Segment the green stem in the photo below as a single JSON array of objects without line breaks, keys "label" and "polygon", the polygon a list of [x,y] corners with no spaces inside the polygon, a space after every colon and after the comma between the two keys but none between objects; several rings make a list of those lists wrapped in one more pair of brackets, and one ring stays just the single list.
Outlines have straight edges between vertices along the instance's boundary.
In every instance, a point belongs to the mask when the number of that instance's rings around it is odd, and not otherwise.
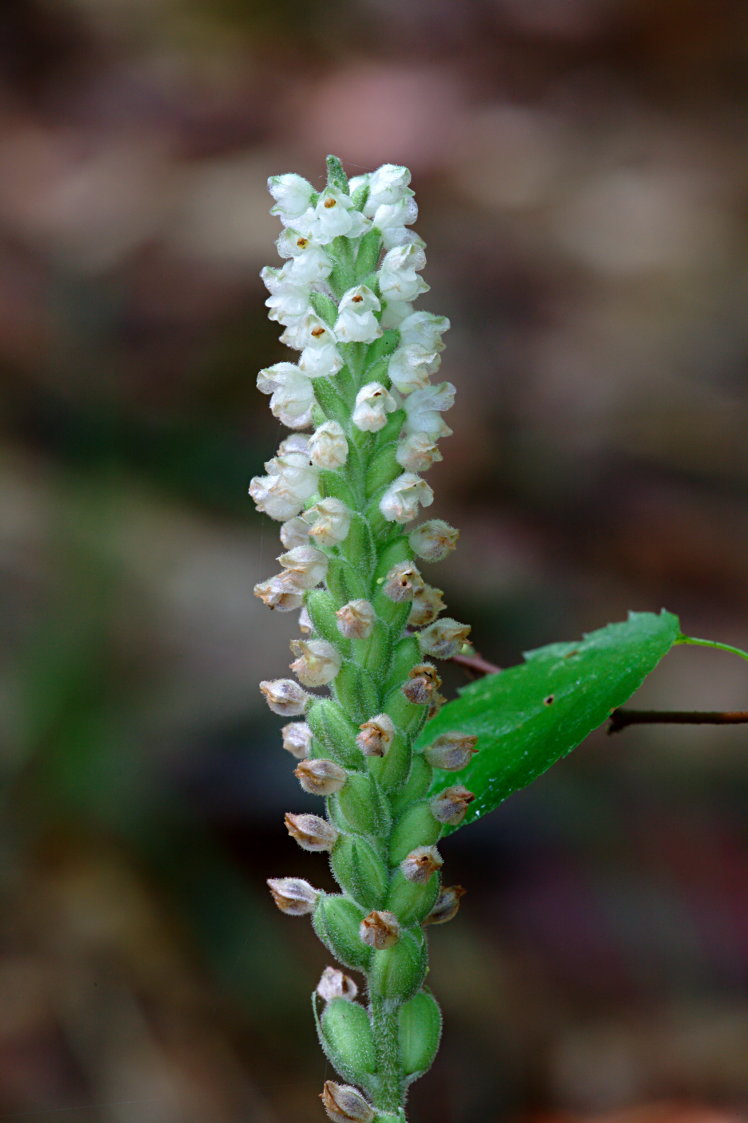
[{"label": "green stem", "polygon": [[713,648],[737,655],[742,658],[748,661],[748,652],[737,647],[716,641],[707,640],[705,639],[680,635],[675,642],[676,644],[701,646]]},{"label": "green stem", "polygon": [[371,997],[370,1008],[377,1058],[377,1066],[382,1081],[381,1090],[377,1105],[381,1110],[402,1113],[404,1120],[404,1107],[403,1084],[400,1070],[398,1032],[398,1000]]}]

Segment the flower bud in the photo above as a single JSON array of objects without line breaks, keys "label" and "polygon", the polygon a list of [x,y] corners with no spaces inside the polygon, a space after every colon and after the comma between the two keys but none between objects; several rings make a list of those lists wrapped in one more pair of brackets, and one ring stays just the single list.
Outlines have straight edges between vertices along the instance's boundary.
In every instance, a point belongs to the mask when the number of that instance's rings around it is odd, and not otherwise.
[{"label": "flower bud", "polygon": [[304,636],[310,636],[314,630],[310,615],[306,603],[301,609],[299,614],[298,623],[299,629]]},{"label": "flower bud", "polygon": [[336,959],[346,967],[357,970],[366,970],[371,956],[371,949],[361,942],[359,930],[365,911],[345,896],[327,894],[320,896],[312,918],[314,930],[318,937]]},{"label": "flower bud", "polygon": [[352,516],[352,512],[340,499],[330,497],[322,500],[307,509],[303,517],[310,525],[309,535],[318,544],[324,546],[334,546],[345,540],[349,532]]},{"label": "flower bud", "polygon": [[477,750],[477,736],[464,734],[457,732],[448,732],[437,737],[435,741],[423,750],[424,757],[432,767],[447,771],[458,771],[466,767]]},{"label": "flower bud", "polygon": [[353,424],[361,431],[376,432],[382,429],[387,421],[387,414],[395,411],[398,407],[396,400],[380,382],[372,382],[363,386],[358,392],[356,396],[352,417]]},{"label": "flower bud", "polygon": [[320,1041],[329,1060],[336,1070],[344,1077],[362,1083],[366,1083],[366,1077],[376,1072],[376,1054],[371,1023],[364,1007],[351,1000],[343,998],[334,998],[328,1002],[319,1021]]},{"label": "flower bud", "polygon": [[405,472],[394,481],[386,490],[379,503],[380,512],[386,520],[391,522],[406,523],[417,516],[419,505],[426,507],[431,505],[433,501],[433,492],[429,485],[419,476],[410,472]]},{"label": "flower bud", "polygon": [[469,635],[471,629],[469,625],[464,625],[449,617],[439,619],[420,632],[418,638],[421,649],[424,653],[439,658],[451,658],[458,654]]},{"label": "flower bud", "polygon": [[397,918],[392,912],[374,910],[363,919],[360,926],[360,937],[363,943],[372,948],[380,950],[394,946],[400,937],[400,926]]},{"label": "flower bud", "polygon": [[439,614],[445,607],[442,590],[436,588],[425,583],[421,588],[415,590],[408,619],[408,625],[412,628],[422,628],[436,620]]},{"label": "flower bud", "polygon": [[380,301],[373,291],[365,285],[360,285],[347,291],[341,298],[338,309],[339,314],[335,324],[335,331],[339,340],[346,343],[357,342],[371,343],[382,335],[382,329],[374,314],[381,309]]},{"label": "flower bud", "polygon": [[358,1091],[352,1085],[341,1085],[329,1080],[325,1082],[321,1098],[328,1117],[335,1123],[371,1123],[375,1118],[376,1112]]},{"label": "flower bud", "polygon": [[411,851],[400,864],[400,868],[404,876],[408,881],[418,884],[426,883],[434,872],[438,871],[443,864],[443,860],[439,854],[435,846],[420,846]]},{"label": "flower bud", "polygon": [[271,711],[281,716],[300,716],[304,713],[311,699],[310,695],[291,679],[275,679],[260,682],[260,689],[264,696]]},{"label": "flower bud", "polygon": [[303,593],[295,583],[293,575],[286,571],[254,586],[254,595],[261,599],[265,605],[272,609],[276,609],[281,612],[293,611],[302,607],[303,603]]},{"label": "flower bud", "polygon": [[354,980],[337,968],[328,966],[324,970],[315,991],[325,1002],[329,1002],[337,998],[353,1000],[358,992],[358,987]]},{"label": "flower bud", "polygon": [[338,630],[344,637],[354,639],[364,639],[370,636],[376,620],[376,613],[370,602],[364,599],[356,599],[342,606],[336,613]]},{"label": "flower bud", "polygon": [[320,894],[306,880],[295,878],[272,878],[267,880],[274,902],[281,911],[289,915],[296,916],[307,915],[313,912]]},{"label": "flower bud", "polygon": [[319,550],[309,545],[295,547],[277,559],[283,568],[294,574],[296,583],[300,589],[311,589],[324,580],[329,562],[327,556]]},{"label": "flower bud", "polygon": [[320,425],[312,435],[309,442],[309,450],[311,462],[317,469],[335,470],[342,467],[346,462],[348,454],[348,443],[342,427],[337,421],[331,420]]},{"label": "flower bud", "polygon": [[280,537],[282,545],[289,551],[296,547],[301,546],[308,545],[309,541],[309,525],[299,516],[295,516],[282,524],[280,528]]},{"label": "flower bud", "polygon": [[331,851],[337,842],[338,832],[336,828],[326,820],[316,815],[286,813],[284,817],[285,825],[291,837],[295,839],[302,849],[313,852]]},{"label": "flower bud", "polygon": [[456,885],[443,888],[440,892],[434,907],[423,922],[425,924],[441,924],[450,921],[458,912],[461,897],[467,892],[462,886]]},{"label": "flower bud", "polygon": [[423,991],[415,995],[400,1008],[398,1018],[400,1063],[405,1077],[412,1077],[423,1074],[432,1064],[438,1048],[441,1031],[441,1013],[438,1005],[431,994]]},{"label": "flower bud", "polygon": [[388,573],[381,590],[391,601],[398,602],[412,600],[416,589],[422,587],[424,583],[417,566],[412,561],[404,561],[394,566]]},{"label": "flower bud", "polygon": [[283,748],[299,760],[303,760],[309,756],[312,740],[312,731],[308,724],[302,721],[287,723],[281,730]]},{"label": "flower bud", "polygon": [[429,805],[434,818],[439,822],[445,825],[455,826],[460,824],[466,815],[469,804],[475,799],[475,795],[462,785],[456,785],[445,789],[432,799]]},{"label": "flower bud", "polygon": [[443,520],[435,519],[426,522],[415,528],[409,535],[409,543],[417,556],[428,562],[436,562],[444,559],[456,546],[459,535],[459,531]]},{"label": "flower bud", "polygon": [[383,757],[387,754],[395,734],[395,725],[387,714],[382,713],[360,725],[360,732],[356,738],[356,743],[366,757]]},{"label": "flower bud", "polygon": [[347,779],[347,772],[332,761],[319,758],[304,761],[294,770],[294,774],[298,779],[302,788],[311,794],[326,796],[338,791],[343,787]]},{"label": "flower bud", "polygon": [[418,664],[410,671],[408,679],[401,688],[402,692],[408,700],[414,704],[421,705],[428,704],[441,687],[441,680],[432,664]]},{"label": "flower bud", "polygon": [[333,645],[324,640],[295,640],[291,641],[291,651],[299,657],[290,664],[290,668],[304,686],[313,687],[325,685],[333,680],[341,669],[341,656]]}]

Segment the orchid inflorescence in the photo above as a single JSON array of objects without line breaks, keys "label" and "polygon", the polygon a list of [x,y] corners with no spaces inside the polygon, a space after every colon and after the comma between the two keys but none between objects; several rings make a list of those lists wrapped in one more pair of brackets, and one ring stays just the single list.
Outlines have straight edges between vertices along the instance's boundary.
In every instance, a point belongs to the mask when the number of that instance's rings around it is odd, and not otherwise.
[{"label": "orchid inflorescence", "polygon": [[283,230],[277,243],[283,267],[262,269],[270,318],[283,326],[281,341],[300,353],[296,362],[278,362],[260,372],[257,383],[275,417],[292,430],[249,489],[258,509],[281,523],[281,572],[256,586],[255,592],[271,609],[300,612],[301,637],[291,642],[293,677],[266,681],[260,687],[273,713],[296,719],[283,728],[283,745],[299,763],[294,771],[304,791],[326,798],[326,815],[287,813],[286,829],[304,850],[328,852],[340,894],[325,893],[297,877],[277,877],[268,881],[276,905],[290,915],[310,915],[317,935],[342,966],[364,973],[368,1006],[357,1003],[358,985],[338,968],[327,967],[312,999],[322,1048],[346,1083],[326,1082],[321,1096],[328,1116],[337,1123],[404,1123],[406,1087],[430,1066],[438,1046],[442,1016],[424,981],[428,967],[424,925],[452,919],[464,889],[440,886],[442,859],[435,845],[445,829],[462,821],[473,795],[459,783],[428,796],[434,769],[460,771],[475,752],[476,737],[448,731],[417,752],[413,743],[444,700],[433,658],[450,658],[462,650],[470,628],[444,616],[442,593],[424,581],[415,560],[440,561],[456,546],[457,530],[438,518],[405,529],[434,498],[422,473],[442,457],[437,442],[451,433],[442,415],[454,402],[452,383],[430,381],[440,366],[447,319],[412,307],[428,287],[419,275],[425,264],[424,242],[409,228],[418,215],[407,168],[388,164],[348,181],[339,160],[329,156],[327,184],[321,192],[296,173],[270,177],[269,187]]}]

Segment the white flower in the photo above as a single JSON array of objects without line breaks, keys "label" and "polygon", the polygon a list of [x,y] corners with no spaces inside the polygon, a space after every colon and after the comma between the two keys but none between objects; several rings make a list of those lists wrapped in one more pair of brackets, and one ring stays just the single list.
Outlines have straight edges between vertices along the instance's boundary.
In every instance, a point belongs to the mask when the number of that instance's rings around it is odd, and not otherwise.
[{"label": "white flower", "polygon": [[429,507],[433,501],[433,492],[427,482],[414,473],[406,472],[396,479],[386,490],[379,503],[379,509],[386,520],[405,523],[417,516],[419,506]]},{"label": "white flower", "polygon": [[333,270],[333,262],[323,247],[315,243],[309,238],[293,230],[286,229],[276,242],[279,254],[282,258],[291,258],[282,269],[289,281],[301,285],[311,285],[325,280]]},{"label": "white flower", "polygon": [[279,271],[266,266],[260,274],[264,284],[271,294],[264,303],[269,309],[268,318],[285,325],[293,324],[309,310],[309,285],[296,283],[290,276],[285,267]]},{"label": "white flower", "polygon": [[365,639],[372,633],[376,619],[376,613],[370,602],[364,599],[356,599],[348,602],[336,611],[337,627],[341,634],[346,638]]},{"label": "white flower", "polygon": [[312,435],[309,444],[311,461],[317,468],[332,470],[342,467],[346,462],[348,454],[348,443],[342,426],[337,421],[328,421],[320,425]]},{"label": "white flower", "polygon": [[349,532],[352,515],[351,511],[341,500],[332,497],[323,499],[306,510],[303,517],[306,522],[310,524],[310,536],[318,544],[324,546],[334,546],[345,540]]},{"label": "white flower", "polygon": [[408,245],[400,245],[388,251],[381,264],[378,274],[379,287],[383,298],[388,301],[405,302],[413,301],[421,294],[429,290],[429,286],[417,275],[417,271],[424,268],[426,261],[423,245],[414,242]]},{"label": "white flower", "polygon": [[393,412],[398,408],[398,404],[394,398],[380,382],[372,382],[363,386],[357,393],[352,418],[354,424],[359,430],[371,432],[375,432],[383,428],[387,421],[387,414]]},{"label": "white flower", "polygon": [[391,203],[384,203],[378,206],[371,217],[372,225],[381,232],[386,249],[414,240],[413,236],[403,228],[417,221],[418,207],[414,198],[406,197]]},{"label": "white flower", "polygon": [[450,328],[450,322],[448,318],[423,311],[416,311],[406,318],[399,326],[401,345],[414,345],[426,351],[441,351],[445,348],[441,336]]},{"label": "white flower", "polygon": [[282,362],[261,370],[257,378],[257,387],[262,393],[271,394],[270,403],[271,412],[284,424],[292,428],[306,428],[311,422],[311,408],[314,403],[314,391],[309,378],[301,372],[295,364]]},{"label": "white flower", "polygon": [[281,175],[271,176],[268,180],[268,191],[276,201],[270,212],[279,216],[284,225],[307,210],[315,193],[313,187],[306,179],[295,173],[287,173]]},{"label": "white flower", "polygon": [[[411,180],[411,173],[407,167],[390,164],[385,164],[372,173],[367,177],[359,177],[368,179],[369,193],[364,211],[370,218],[382,204],[392,204],[413,196],[413,191],[408,187]],[[353,180],[349,186],[354,190]]]},{"label": "white flower", "polygon": [[250,482],[249,493],[259,511],[278,521],[284,521],[298,515],[304,504],[304,500],[299,498],[279,476],[267,476],[263,477],[254,477]]},{"label": "white flower", "polygon": [[324,580],[329,562],[326,555],[311,545],[304,545],[293,548],[277,558],[283,568],[294,574],[297,585],[304,589],[312,589]]},{"label": "white flower", "polygon": [[409,535],[409,542],[411,547],[417,555],[425,560],[432,562],[443,560],[456,546],[459,535],[459,531],[443,520],[435,519],[426,522],[415,528]]},{"label": "white flower", "polygon": [[260,689],[264,696],[271,711],[282,716],[299,716],[304,713],[311,698],[297,683],[290,679],[275,679],[260,682]]},{"label": "white flower", "polygon": [[406,435],[418,432],[423,433],[435,440],[452,432],[440,416],[440,412],[450,409],[454,402],[455,388],[450,382],[444,382],[435,386],[430,385],[415,391],[403,400],[407,415],[405,429]]},{"label": "white flower", "polygon": [[301,608],[303,604],[303,594],[295,583],[293,575],[287,571],[254,586],[254,594],[260,598],[266,606],[281,612],[291,611]]},{"label": "white flower", "polygon": [[340,342],[372,342],[382,335],[382,329],[373,312],[381,310],[380,301],[371,289],[364,285],[360,285],[348,290],[341,299],[339,305],[339,313],[334,330]]},{"label": "white flower", "polygon": [[279,477],[285,486],[303,503],[317,491],[318,483],[318,471],[310,463],[307,455],[302,452],[288,452],[276,456],[266,463],[265,467],[270,476]]},{"label": "white flower", "polygon": [[435,442],[426,434],[422,432],[416,432],[410,434],[400,441],[396,454],[396,460],[406,471],[418,473],[426,471],[431,467],[433,463],[441,461],[443,457]]},{"label": "white flower", "polygon": [[321,194],[315,206],[310,208],[300,215],[294,224],[301,234],[312,238],[320,245],[328,244],[340,235],[355,239],[365,232],[369,224],[362,214],[354,208],[349,196],[334,188],[326,188]]},{"label": "white flower", "polygon": [[425,351],[415,345],[399,346],[391,358],[388,371],[392,383],[401,393],[406,394],[428,385],[430,375],[436,372],[441,364],[441,356],[435,351]]},{"label": "white flower", "polygon": [[412,304],[405,302],[388,300],[384,302],[382,315],[380,323],[383,329],[399,328],[401,324],[413,311]]},{"label": "white flower", "polygon": [[296,516],[286,521],[281,525],[279,533],[282,544],[288,551],[297,546],[308,544],[309,536],[309,525],[300,517]]},{"label": "white flower", "polygon": [[306,759],[310,754],[313,736],[312,731],[308,724],[302,721],[297,721],[286,724],[281,731],[283,748],[298,759]]},{"label": "white flower", "polygon": [[336,677],[341,668],[341,656],[334,646],[325,640],[304,640],[298,639],[291,641],[291,650],[298,657],[290,664],[290,668],[302,684],[309,687],[316,687],[326,685]]},{"label": "white flower", "polygon": [[298,365],[301,371],[310,378],[334,375],[343,365],[343,361],[336,348],[337,337],[315,312],[308,312],[303,321],[299,337],[302,350]]}]

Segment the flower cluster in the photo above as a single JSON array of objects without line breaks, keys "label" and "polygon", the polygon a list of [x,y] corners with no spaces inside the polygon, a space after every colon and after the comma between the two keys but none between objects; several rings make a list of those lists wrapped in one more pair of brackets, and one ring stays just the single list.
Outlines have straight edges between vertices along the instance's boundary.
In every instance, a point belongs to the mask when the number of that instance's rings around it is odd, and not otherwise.
[{"label": "flower cluster", "polygon": [[425,925],[444,922],[456,913],[462,888],[440,886],[441,857],[435,847],[444,829],[461,822],[474,796],[461,784],[429,797],[433,768],[461,771],[475,751],[475,740],[454,731],[417,753],[413,745],[425,722],[441,705],[440,678],[430,658],[452,658],[465,644],[470,628],[441,615],[443,593],[425,582],[415,560],[439,561],[456,546],[457,531],[439,518],[405,529],[434,498],[423,473],[442,456],[437,442],[452,433],[442,417],[455,400],[451,382],[435,382],[449,320],[412,307],[428,287],[419,275],[425,264],[425,244],[410,228],[418,214],[407,168],[390,165],[348,181],[338,160],[330,157],[327,184],[321,192],[295,173],[271,177],[269,187],[283,230],[276,244],[284,265],[262,270],[270,318],[283,327],[280,339],[299,355],[260,371],[257,382],[274,415],[292,431],[249,488],[258,509],[281,523],[280,572],[255,586],[255,594],[272,609],[300,612],[301,637],[292,642],[292,677],[265,681],[260,687],[273,713],[296,719],[283,728],[283,745],[298,762],[295,773],[303,790],[326,798],[326,815],[287,813],[289,835],[305,850],[328,852],[341,894],[328,894],[295,877],[269,879],[273,900],[288,915],[311,915],[317,934],[342,965],[365,973],[369,1006],[358,1005],[354,981],[335,968],[327,968],[315,996],[320,1042],[346,1084],[326,1083],[322,1099],[330,1118],[403,1123],[405,1087],[431,1065],[441,1026],[438,1006],[423,986],[426,969]]}]

